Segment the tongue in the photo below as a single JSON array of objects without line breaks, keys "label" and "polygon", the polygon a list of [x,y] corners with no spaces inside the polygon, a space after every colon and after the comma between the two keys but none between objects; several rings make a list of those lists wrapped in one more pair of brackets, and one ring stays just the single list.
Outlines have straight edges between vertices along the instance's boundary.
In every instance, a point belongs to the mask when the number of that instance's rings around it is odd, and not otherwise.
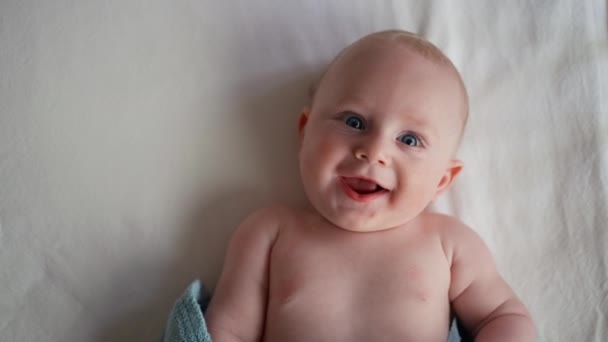
[{"label": "tongue", "polygon": [[345,181],[349,187],[350,187],[355,191],[361,193],[371,193],[376,191],[377,189],[377,184],[373,182],[365,180],[358,178],[345,178]]}]

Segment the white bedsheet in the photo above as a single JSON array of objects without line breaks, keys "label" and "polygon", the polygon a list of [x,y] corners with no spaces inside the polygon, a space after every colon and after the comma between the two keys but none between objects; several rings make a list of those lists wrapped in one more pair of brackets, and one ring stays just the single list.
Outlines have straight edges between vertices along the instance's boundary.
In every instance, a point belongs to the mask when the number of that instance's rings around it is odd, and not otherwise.
[{"label": "white bedsheet", "polygon": [[211,288],[216,282],[228,236],[250,210],[275,200],[302,201],[294,154],[296,117],[305,100],[306,89],[322,67],[342,47],[370,31],[396,27],[420,32],[444,49],[462,71],[471,96],[472,113],[460,155],[467,166],[452,191],[439,202],[439,209],[455,213],[479,232],[494,252],[499,268],[532,311],[541,341],[608,341],[608,73],[607,2],[599,0],[513,1],[232,1],[75,1],[7,0],[0,2],[0,341],[151,341],[159,335],[173,300],[193,278],[200,277]]}]

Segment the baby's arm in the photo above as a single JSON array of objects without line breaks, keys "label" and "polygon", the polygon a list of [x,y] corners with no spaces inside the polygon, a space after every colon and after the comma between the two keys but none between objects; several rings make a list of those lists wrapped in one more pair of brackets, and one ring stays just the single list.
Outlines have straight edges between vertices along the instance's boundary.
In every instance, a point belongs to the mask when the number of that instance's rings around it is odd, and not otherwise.
[{"label": "baby's arm", "polygon": [[452,306],[457,316],[478,342],[487,341],[518,341],[523,342],[536,340],[534,324],[527,309],[499,274],[489,251],[479,236],[467,227],[459,227],[457,241],[452,248],[451,284],[449,295]]},{"label": "baby's arm", "polygon": [[279,224],[272,209],[265,209],[255,213],[243,222],[233,235],[229,244],[222,272],[208,309],[205,314],[210,334],[214,342],[235,341],[243,342],[256,341],[261,341],[264,326],[268,285],[268,262],[270,251],[278,233]]}]

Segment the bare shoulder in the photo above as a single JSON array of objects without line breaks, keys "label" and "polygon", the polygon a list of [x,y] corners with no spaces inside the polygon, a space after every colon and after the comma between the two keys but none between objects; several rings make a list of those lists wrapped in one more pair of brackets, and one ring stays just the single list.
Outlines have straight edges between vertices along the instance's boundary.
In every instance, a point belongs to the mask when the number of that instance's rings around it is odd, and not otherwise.
[{"label": "bare shoulder", "polygon": [[457,258],[461,256],[461,252],[466,250],[470,253],[474,253],[489,254],[486,245],[478,234],[470,227],[455,217],[441,213],[431,212],[424,212],[424,224],[436,232],[439,237],[447,259],[451,266]]},{"label": "bare shoulder", "polygon": [[426,224],[439,229],[444,230],[448,230],[465,225],[459,220],[456,217],[436,212],[428,211],[424,211],[421,215]]},{"label": "bare shoulder", "polygon": [[450,292],[450,298],[456,298],[476,280],[481,277],[499,277],[495,265],[493,257],[488,247],[479,235],[470,227],[455,217],[439,213],[426,213],[425,224],[435,231],[441,241],[442,247],[449,265],[452,278]]},{"label": "bare shoulder", "polygon": [[270,206],[257,209],[248,215],[245,219],[241,225],[241,227],[246,227],[250,229],[264,229],[263,227],[270,229],[270,227],[280,226],[281,222],[289,215],[287,215],[289,208],[278,204]]},{"label": "bare shoulder", "polygon": [[276,206],[265,207],[259,208],[250,213],[243,222],[271,222],[277,219],[280,207]]},{"label": "bare shoulder", "polygon": [[254,233],[259,234],[267,234],[276,235],[284,228],[291,225],[290,223],[296,220],[299,215],[298,210],[282,204],[273,204],[273,205],[257,209],[246,217],[239,227],[237,231]]},{"label": "bare shoulder", "polygon": [[278,237],[285,208],[279,206],[274,206],[256,210],[245,219],[233,234],[229,242],[221,274],[212,299],[206,314],[208,325],[214,340],[222,340],[223,337],[230,338],[240,337],[244,340],[260,340],[262,335],[264,322],[263,318],[266,306],[269,267],[267,262],[272,248]]},{"label": "bare shoulder", "polygon": [[435,213],[427,213],[424,221],[440,238],[445,254],[450,266],[450,286],[448,292],[448,297],[455,313],[470,332],[480,340],[495,340],[499,337],[507,337],[501,340],[518,341],[533,341],[535,332],[534,325],[525,306],[498,272],[491,252],[479,235],[471,228],[454,217]]}]

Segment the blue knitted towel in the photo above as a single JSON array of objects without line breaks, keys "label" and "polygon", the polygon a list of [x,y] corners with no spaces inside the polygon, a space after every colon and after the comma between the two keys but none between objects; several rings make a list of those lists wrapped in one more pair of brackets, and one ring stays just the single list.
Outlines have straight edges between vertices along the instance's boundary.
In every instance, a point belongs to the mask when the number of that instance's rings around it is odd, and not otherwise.
[{"label": "blue knitted towel", "polygon": [[[208,332],[203,313],[206,309],[210,298],[209,292],[202,286],[199,280],[195,280],[175,303],[168,319],[163,337],[161,342],[211,342],[211,338]],[[449,333],[448,342],[459,342],[472,341],[472,339],[465,338],[466,334],[461,338],[458,331],[460,327],[454,319]]]},{"label": "blue knitted towel", "polygon": [[175,303],[168,319],[162,341],[165,342],[211,342],[211,338],[207,330],[207,327],[203,316],[203,312],[206,308],[209,301],[209,294],[201,285],[200,281],[196,280],[188,287],[184,293]]}]

